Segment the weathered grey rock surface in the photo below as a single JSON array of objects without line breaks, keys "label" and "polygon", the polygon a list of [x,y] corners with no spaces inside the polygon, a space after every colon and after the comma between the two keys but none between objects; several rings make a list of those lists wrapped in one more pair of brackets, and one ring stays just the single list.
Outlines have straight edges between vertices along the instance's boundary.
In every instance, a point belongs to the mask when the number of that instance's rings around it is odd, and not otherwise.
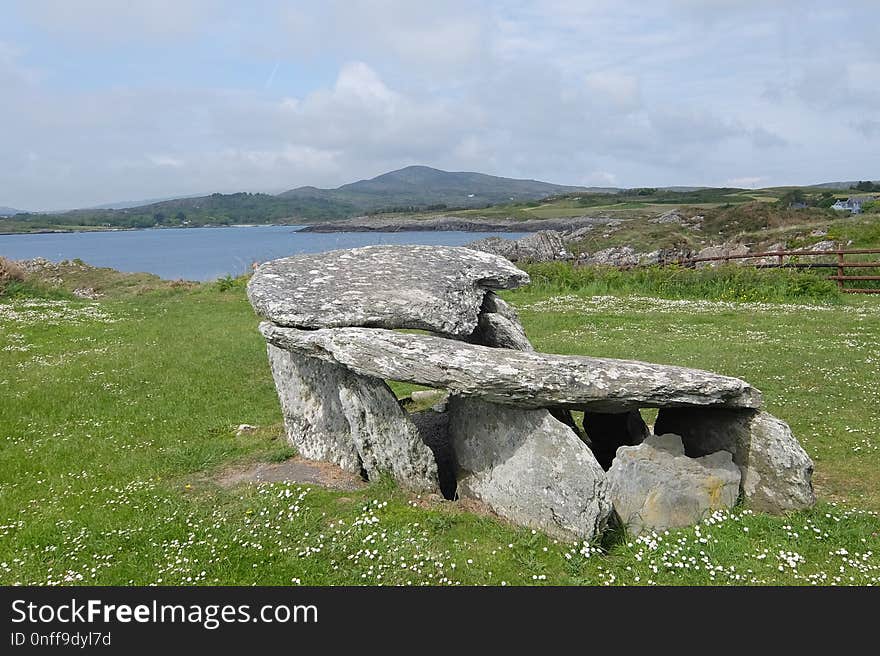
[{"label": "weathered grey rock surface", "polygon": [[611,266],[631,266],[639,264],[640,256],[631,246],[625,245],[603,249],[591,255],[585,254],[582,256],[581,261],[588,264]]},{"label": "weathered grey rock surface", "polygon": [[[513,309],[492,291],[527,283],[528,276],[500,256],[464,248],[408,246],[378,246],[277,260],[260,266],[247,289],[254,308],[270,320],[261,324],[290,442],[307,458],[331,462],[372,479],[387,471],[406,489],[477,499],[512,521],[563,539],[591,539],[610,517],[612,492],[618,512],[636,531],[695,523],[713,509],[731,506],[741,493],[755,509],[780,512],[813,505],[812,463],[785,423],[759,410],[762,394],[744,381],[695,369],[624,360],[536,353]],[[417,392],[399,403],[384,380],[396,380],[430,386],[439,392]],[[653,438],[641,417],[639,408],[660,407]],[[641,256],[622,250],[601,254],[611,260]],[[421,328],[433,334],[405,334],[388,328]],[[584,410],[583,428],[575,421],[574,410]]]},{"label": "weathered grey rock surface", "polygon": [[478,319],[478,325],[475,331],[467,340],[467,342],[489,346],[524,351],[535,351],[533,346],[526,335],[524,330],[514,309],[502,299],[492,292],[487,292],[484,298],[482,309]]},{"label": "weathered grey rock surface", "polygon": [[498,403],[530,408],[542,408],[552,406],[608,412],[622,412],[641,407],[712,406],[754,408],[761,404],[760,392],[741,380],[692,369],[624,360],[546,354],[487,347],[425,335],[405,334],[380,329],[342,328],[304,331],[263,322],[259,328],[268,341],[278,347],[343,366],[361,375],[420,384]]},{"label": "weathered grey rock surface", "polygon": [[612,510],[605,475],[588,448],[570,428],[553,418],[547,410],[526,410],[453,397],[449,405],[449,431],[456,460],[459,496],[478,499],[490,506],[496,513],[518,524],[540,530],[560,539],[590,539],[603,528]]},{"label": "weathered grey rock surface", "polygon": [[700,456],[723,449],[731,453],[742,474],[742,493],[753,509],[773,513],[778,513],[810,507],[816,502],[812,486],[813,462],[792,434],[786,423],[763,411],[690,408],[686,409],[662,408],[658,415],[655,432],[671,432],[681,435],[688,456]]},{"label": "weathered grey rock surface", "polygon": [[268,344],[269,360],[281,404],[288,439],[302,457],[331,462],[352,473],[366,472],[368,478],[374,480],[383,472],[388,472],[405,488],[420,492],[439,492],[436,463],[430,449],[422,441],[417,430],[383,381],[358,375],[345,368],[279,349]]},{"label": "weathered grey rock surface", "polygon": [[557,260],[568,260],[573,258],[567,247],[562,233],[552,230],[543,230],[515,240],[498,237],[489,237],[469,243],[466,247],[477,250],[498,255],[515,262],[545,262]]},{"label": "weathered grey rock surface", "polygon": [[713,511],[733,507],[738,499],[741,474],[728,451],[720,451],[697,458],[686,457],[681,437],[673,434],[651,435],[641,445],[621,447],[607,476],[611,496],[615,510],[629,532],[637,535],[646,529],[661,530],[695,524]]},{"label": "weathered grey rock surface", "polygon": [[462,247],[400,246],[370,246],[361,248],[295,256],[271,261],[260,265],[248,284],[248,296],[257,313],[278,325],[312,329],[339,326],[361,326],[424,329],[439,333],[463,337],[471,334],[476,327],[484,295],[488,289],[510,289],[529,283],[529,276],[504,258]]},{"label": "weathered grey rock surface", "polygon": [[[748,254],[750,249],[746,244],[726,243],[721,245],[705,247],[696,253],[695,257],[700,258],[711,258],[720,257],[739,256]],[[723,264],[723,260],[719,261],[697,262],[696,267],[715,266]]]}]

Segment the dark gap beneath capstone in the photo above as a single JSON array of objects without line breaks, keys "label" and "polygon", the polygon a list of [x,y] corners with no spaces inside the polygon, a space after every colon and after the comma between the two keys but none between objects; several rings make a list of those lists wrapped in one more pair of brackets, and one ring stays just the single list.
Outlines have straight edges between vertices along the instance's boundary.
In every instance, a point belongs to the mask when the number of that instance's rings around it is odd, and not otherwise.
[{"label": "dark gap beneath capstone", "polygon": [[444,498],[448,500],[456,500],[457,481],[454,451],[452,446],[448,428],[449,420],[447,411],[437,411],[427,410],[410,413],[409,418],[417,428],[423,443],[427,445],[433,453],[437,467],[440,489]]},{"label": "dark gap beneath capstone", "polygon": [[642,443],[650,434],[649,430],[638,409],[620,413],[602,413],[585,410],[583,420],[583,428],[589,439],[592,451],[601,467],[606,471],[610,469],[619,446],[634,446]]}]

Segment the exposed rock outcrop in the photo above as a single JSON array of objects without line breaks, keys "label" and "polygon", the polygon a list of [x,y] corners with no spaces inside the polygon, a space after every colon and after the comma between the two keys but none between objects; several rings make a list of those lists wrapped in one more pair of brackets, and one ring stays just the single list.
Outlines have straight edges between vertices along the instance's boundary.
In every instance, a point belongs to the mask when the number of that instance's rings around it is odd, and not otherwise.
[{"label": "exposed rock outcrop", "polygon": [[563,235],[559,232],[552,230],[543,230],[515,240],[498,237],[489,237],[466,244],[468,248],[499,255],[515,262],[542,262],[573,259],[573,255],[568,251]]}]

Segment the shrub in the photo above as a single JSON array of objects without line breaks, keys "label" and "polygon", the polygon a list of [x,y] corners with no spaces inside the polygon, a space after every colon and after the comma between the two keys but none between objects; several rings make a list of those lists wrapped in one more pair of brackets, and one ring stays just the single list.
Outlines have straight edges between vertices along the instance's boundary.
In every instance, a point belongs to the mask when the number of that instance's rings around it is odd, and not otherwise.
[{"label": "shrub", "polygon": [[532,289],[548,292],[575,292],[593,295],[640,294],[669,298],[686,298],[716,300],[761,302],[780,302],[806,299],[832,301],[840,298],[836,285],[822,274],[788,269],[758,269],[746,266],[730,265],[693,269],[676,266],[652,266],[621,270],[611,267],[580,266],[557,262],[531,265],[524,267],[532,277]]},{"label": "shrub", "polygon": [[248,276],[246,275],[235,277],[229,274],[216,280],[215,284],[218,291],[224,292],[236,289],[242,289],[247,285]]},{"label": "shrub", "polygon": [[24,281],[25,276],[25,272],[23,268],[15,262],[4,257],[0,256],[0,293],[11,283]]}]

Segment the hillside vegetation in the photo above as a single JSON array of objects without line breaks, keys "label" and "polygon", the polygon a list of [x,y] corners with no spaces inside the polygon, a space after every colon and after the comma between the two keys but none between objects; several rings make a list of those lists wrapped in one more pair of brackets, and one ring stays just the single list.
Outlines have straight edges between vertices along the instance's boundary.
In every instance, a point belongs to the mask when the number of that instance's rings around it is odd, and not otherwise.
[{"label": "hillside vegetation", "polygon": [[528,180],[519,180],[466,172],[447,172],[427,167],[414,166],[332,189],[302,187],[274,195],[255,193],[213,194],[208,196],[170,200],[124,209],[85,209],[53,214],[22,214],[0,219],[0,232],[25,232],[43,230],[168,227],[243,224],[299,224],[339,219],[382,209],[413,210],[482,207],[504,201],[541,198],[578,188]]},{"label": "hillside vegetation", "polygon": [[[0,232],[27,232],[51,230],[81,230],[245,224],[312,224],[377,213],[390,218],[426,218],[440,214],[516,221],[520,220],[591,216],[607,216],[623,220],[646,219],[676,207],[695,213],[709,213],[721,217],[718,223],[725,223],[725,212],[741,206],[747,215],[784,213],[792,203],[804,203],[808,207],[794,218],[808,217],[826,210],[829,217],[835,214],[828,209],[835,200],[854,194],[870,193],[880,185],[872,182],[844,183],[830,183],[826,186],[772,188],[756,190],[729,188],[647,188],[627,189],[570,187],[532,180],[520,180],[469,172],[449,172],[422,166],[412,166],[328,190],[304,186],[275,195],[255,193],[214,194],[207,196],[169,200],[120,209],[84,209],[61,213],[19,213],[7,218],[0,215]],[[731,217],[730,226],[736,227],[740,217]]]}]

